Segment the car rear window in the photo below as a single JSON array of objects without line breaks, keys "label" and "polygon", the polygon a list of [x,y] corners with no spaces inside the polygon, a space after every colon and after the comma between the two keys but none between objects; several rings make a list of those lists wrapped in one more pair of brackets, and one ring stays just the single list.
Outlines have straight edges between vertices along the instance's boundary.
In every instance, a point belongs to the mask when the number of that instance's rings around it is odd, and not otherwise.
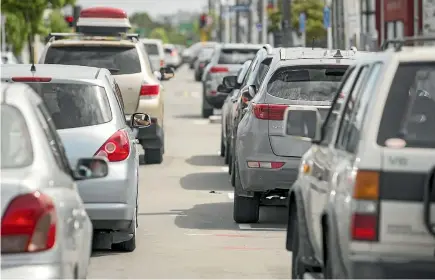
[{"label": "car rear window", "polygon": [[268,81],[267,90],[268,94],[279,98],[291,100],[314,101],[332,101],[348,66],[338,65],[320,65],[316,66],[310,66],[284,67],[275,72],[271,79]]},{"label": "car rear window", "polygon": [[28,167],[33,161],[33,150],[29,131],[23,115],[17,108],[4,104],[0,106],[1,114],[1,152],[0,157],[1,169]]},{"label": "car rear window", "polygon": [[435,148],[435,63],[431,62],[419,63],[415,62],[409,63],[400,63],[397,70],[390,89],[380,124],[377,141],[379,145],[386,146],[387,139],[393,139],[397,138],[402,139],[407,143],[405,147],[424,148]]},{"label": "car rear window", "polygon": [[90,46],[67,46],[57,47],[51,46],[47,52],[44,63],[47,64],[56,64],[73,65],[88,66],[102,68],[106,68],[110,70],[112,74],[116,75],[141,73],[141,67],[138,52],[134,46],[123,47],[95,46]]},{"label": "car rear window", "polygon": [[245,61],[250,60],[254,58],[258,50],[259,49],[222,49],[220,52],[219,57],[218,64],[243,64]]},{"label": "car rear window", "polygon": [[47,108],[51,115],[57,129],[67,129],[91,126],[106,123],[112,120],[112,115],[109,102],[104,88],[92,85],[76,84],[50,83],[28,83],[43,99]]},{"label": "car rear window", "polygon": [[151,55],[159,55],[159,50],[157,44],[148,43],[144,43],[144,45],[148,54]]}]

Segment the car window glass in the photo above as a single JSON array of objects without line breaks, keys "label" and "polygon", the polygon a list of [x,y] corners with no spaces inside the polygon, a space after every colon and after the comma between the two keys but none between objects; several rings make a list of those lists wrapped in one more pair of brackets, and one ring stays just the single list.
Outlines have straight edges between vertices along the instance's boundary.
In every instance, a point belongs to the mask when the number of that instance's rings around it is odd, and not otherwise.
[{"label": "car window glass", "polygon": [[32,164],[33,160],[33,149],[29,130],[23,115],[18,109],[9,105],[2,104],[1,107],[1,149],[0,159],[1,169],[26,167]]},{"label": "car window glass", "polygon": [[254,58],[258,50],[256,49],[221,49],[219,56],[218,63],[219,64],[242,64],[246,61]]},{"label": "car window glass", "polygon": [[337,148],[346,149],[347,140],[348,134],[351,128],[352,122],[352,116],[355,111],[356,107],[357,99],[361,90],[365,84],[367,75],[369,71],[369,66],[365,65],[360,69],[358,77],[355,85],[346,101],[346,103],[340,123],[336,145]]},{"label": "car window glass", "polygon": [[393,138],[399,138],[405,141],[406,147],[423,148],[435,148],[435,62],[408,62],[399,64],[390,88],[381,121],[377,141],[379,145],[386,146],[386,140]]},{"label": "car window glass", "polygon": [[83,127],[106,123],[112,120],[112,114],[107,96],[104,88],[98,86],[82,84],[45,83],[28,83],[41,97],[44,101],[56,125],[57,129],[63,129]]},{"label": "car window glass", "polygon": [[151,43],[144,43],[145,48],[147,53],[150,55],[159,55],[159,50],[157,44]]},{"label": "car window glass", "polygon": [[363,124],[370,100],[371,100],[374,92],[374,86],[378,79],[381,66],[381,64],[377,63],[370,68],[368,73],[368,77],[362,81],[361,87],[356,95],[356,101],[352,104],[352,100],[349,102],[347,107],[351,109],[352,112],[348,121],[345,117],[342,125],[344,125],[348,122],[347,126],[343,130],[341,134],[341,139],[339,138],[337,142],[338,146],[337,147],[347,151],[351,153],[356,153],[357,145],[359,141]]},{"label": "car window glass", "polygon": [[325,145],[329,144],[332,140],[333,133],[336,126],[341,106],[343,100],[342,92],[349,92],[355,82],[355,78],[358,72],[359,71],[355,71],[355,66],[348,69],[343,78],[340,87],[336,93],[335,101],[332,105],[332,108],[328,114],[322,128],[323,134],[324,132],[323,138],[321,144]]},{"label": "car window glass", "polygon": [[141,73],[141,65],[137,50],[135,46],[117,47],[102,47],[97,45],[95,46],[68,46],[56,47],[52,46],[48,49],[44,63],[47,64],[53,64],[76,65],[96,67],[109,69],[114,75],[132,74]]},{"label": "car window glass", "polygon": [[150,57],[151,56],[147,53],[145,48],[143,44],[137,44],[138,49],[144,59],[144,63],[143,68],[144,72],[146,72],[149,76],[153,76],[153,72],[154,70],[152,67],[152,63]]}]

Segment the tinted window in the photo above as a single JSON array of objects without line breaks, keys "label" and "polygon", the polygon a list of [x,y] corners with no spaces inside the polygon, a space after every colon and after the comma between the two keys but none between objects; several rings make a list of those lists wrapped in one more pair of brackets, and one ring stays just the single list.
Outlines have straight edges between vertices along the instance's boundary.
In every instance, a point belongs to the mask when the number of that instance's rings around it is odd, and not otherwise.
[{"label": "tinted window", "polygon": [[7,105],[1,105],[1,152],[0,156],[1,160],[1,169],[12,168],[18,168],[30,165],[33,161],[33,152],[31,140],[27,125],[23,116],[19,110],[14,107]]},{"label": "tinted window", "polygon": [[112,120],[112,115],[107,97],[105,91],[102,87],[79,84],[65,84],[51,83],[47,84],[29,83],[30,86],[42,97],[55,124],[57,129],[64,129],[82,127],[102,124]]},{"label": "tinted window", "polygon": [[159,55],[159,50],[157,45],[155,44],[145,43],[144,45],[146,49],[146,52],[150,55]]},{"label": "tinted window", "polygon": [[317,101],[332,101],[339,86],[342,78],[348,66],[335,66],[320,65],[318,66],[288,67],[284,67],[280,69],[273,75],[268,84],[267,89],[268,93],[273,96],[285,99],[294,100]]},{"label": "tinted window", "polygon": [[127,47],[112,47],[90,46],[79,46],[57,47],[52,46],[48,49],[44,64],[55,64],[74,65],[89,66],[108,69],[115,75],[141,73],[141,67],[139,57],[136,48],[131,46]]},{"label": "tinted window", "polygon": [[259,49],[222,49],[219,56],[218,64],[243,64],[245,61],[250,60],[254,58],[258,50]]},{"label": "tinted window", "polygon": [[378,145],[385,145],[386,140],[392,138],[400,138],[406,140],[406,147],[428,147],[435,148],[435,63],[431,62],[425,63],[401,63],[398,68],[389,91],[380,125],[378,140]]}]

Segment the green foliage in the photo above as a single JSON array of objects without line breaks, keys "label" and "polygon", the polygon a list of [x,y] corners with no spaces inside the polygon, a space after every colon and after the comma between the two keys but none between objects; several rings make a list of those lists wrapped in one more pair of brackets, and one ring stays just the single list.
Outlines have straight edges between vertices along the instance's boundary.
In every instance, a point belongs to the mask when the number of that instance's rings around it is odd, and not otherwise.
[{"label": "green foliage", "polygon": [[6,16],[6,32],[8,43],[12,44],[15,53],[19,53],[23,48],[25,44],[28,40],[29,34],[37,35],[35,34],[45,35],[48,31],[43,24],[43,17],[44,11],[48,8],[57,9],[69,4],[74,4],[76,0],[1,0],[1,10]]},{"label": "green foliage", "polygon": [[168,37],[168,35],[165,29],[161,27],[159,27],[152,30],[149,36],[150,38],[159,39],[163,41],[163,43],[167,43],[169,42]]},{"label": "green foliage", "polygon": [[53,10],[49,17],[49,27],[48,25],[49,32],[71,32],[71,28],[70,28],[65,20],[64,16],[60,10],[56,9],[57,10]]}]

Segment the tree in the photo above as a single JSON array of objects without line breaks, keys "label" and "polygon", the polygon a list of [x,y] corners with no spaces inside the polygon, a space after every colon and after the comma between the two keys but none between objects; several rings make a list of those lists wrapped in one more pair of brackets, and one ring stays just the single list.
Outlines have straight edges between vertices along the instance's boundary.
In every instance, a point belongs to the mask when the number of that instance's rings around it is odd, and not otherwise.
[{"label": "tree", "polygon": [[294,0],[292,7],[292,25],[295,30],[299,30],[299,15],[304,12],[306,16],[306,35],[307,41],[313,39],[320,40],[326,38],[326,31],[323,25],[323,12],[324,2],[321,0]]},{"label": "tree", "polygon": [[33,41],[33,35],[40,34],[45,34],[46,32],[42,21],[44,12],[48,7],[53,9],[60,8],[66,5],[75,3],[75,0],[3,0],[1,3],[2,12],[6,14],[7,19],[6,28],[7,37],[9,38],[9,42],[13,44],[13,48],[15,52],[20,52],[24,46],[25,42],[28,42],[30,48]]},{"label": "tree", "polygon": [[48,28],[50,32],[70,32],[72,28],[70,28],[65,20],[64,16],[60,10],[58,9],[57,9],[52,11],[49,17],[49,24]]},{"label": "tree", "polygon": [[163,41],[163,43],[168,43],[169,41],[167,33],[165,29],[161,27],[159,27],[154,29],[153,29],[150,34],[150,38],[152,38],[159,39]]}]

